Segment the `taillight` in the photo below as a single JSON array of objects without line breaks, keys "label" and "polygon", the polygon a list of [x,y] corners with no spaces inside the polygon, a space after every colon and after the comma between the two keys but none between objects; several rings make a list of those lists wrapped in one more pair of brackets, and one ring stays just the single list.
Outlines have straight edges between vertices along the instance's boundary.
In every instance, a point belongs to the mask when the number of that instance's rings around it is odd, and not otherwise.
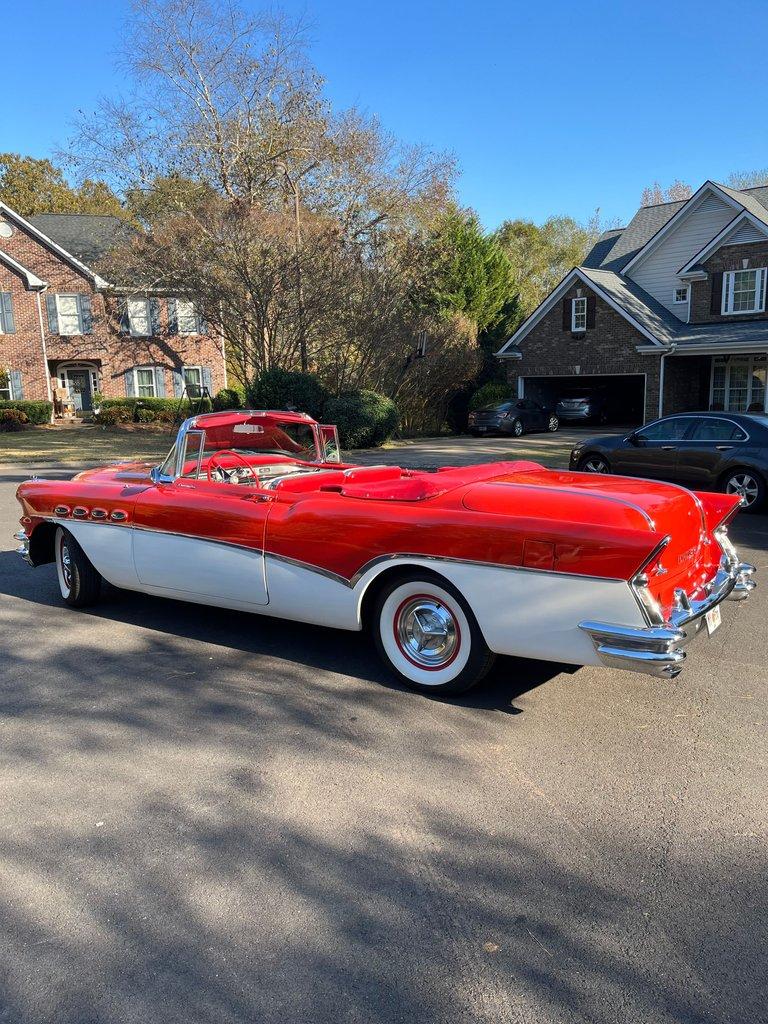
[{"label": "taillight", "polygon": [[651,592],[650,585],[652,577],[664,575],[667,571],[661,564],[661,558],[665,549],[671,540],[671,536],[666,536],[653,550],[635,574],[631,581],[632,590],[650,626],[664,624],[664,615],[660,604]]}]

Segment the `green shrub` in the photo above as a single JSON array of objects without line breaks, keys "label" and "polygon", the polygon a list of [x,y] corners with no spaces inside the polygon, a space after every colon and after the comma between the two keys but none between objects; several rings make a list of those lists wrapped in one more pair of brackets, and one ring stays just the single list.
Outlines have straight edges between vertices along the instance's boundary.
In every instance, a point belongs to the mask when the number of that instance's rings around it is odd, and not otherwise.
[{"label": "green shrub", "polygon": [[99,410],[99,412],[94,414],[94,422],[101,425],[110,426],[132,422],[133,418],[133,413],[131,409],[119,406],[106,407],[102,405]]},{"label": "green shrub", "polygon": [[488,382],[475,391],[471,397],[469,403],[469,411],[478,409],[488,405],[497,404],[511,399],[512,397],[510,385],[498,382]]},{"label": "green shrub", "polygon": [[21,410],[14,408],[4,408],[0,410],[0,432],[18,432],[24,430],[29,423],[29,417]]},{"label": "green shrub", "polygon": [[243,408],[244,402],[244,396],[240,391],[234,388],[224,388],[219,391],[213,399],[213,407],[214,411],[223,411]]},{"label": "green shrub", "polygon": [[53,409],[52,403],[46,401],[18,400],[2,400],[0,403],[0,410],[13,409],[23,412],[27,418],[28,422],[35,425],[42,425],[50,423]]},{"label": "green shrub", "polygon": [[341,445],[345,448],[358,448],[379,446],[392,437],[397,428],[399,418],[397,408],[389,398],[376,392],[368,390],[349,390],[327,400],[323,414],[325,422],[337,425],[339,432]]},{"label": "green shrub", "polygon": [[245,394],[249,408],[265,410],[284,410],[290,408],[306,413],[316,419],[322,418],[328,393],[316,375],[308,373],[294,372],[277,368],[266,371],[249,383]]},{"label": "green shrub", "polygon": [[102,399],[99,413],[94,417],[97,422],[106,423],[101,414],[114,409],[126,410],[125,417],[110,422],[172,423],[178,419],[182,419],[200,412],[211,412],[213,407],[210,399],[188,400],[181,401],[176,398],[153,398],[127,397]]}]

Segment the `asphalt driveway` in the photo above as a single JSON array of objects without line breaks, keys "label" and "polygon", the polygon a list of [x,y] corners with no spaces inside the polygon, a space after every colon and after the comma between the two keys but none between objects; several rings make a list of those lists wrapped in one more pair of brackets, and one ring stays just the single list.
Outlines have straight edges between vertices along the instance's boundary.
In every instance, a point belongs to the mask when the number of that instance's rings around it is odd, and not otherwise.
[{"label": "asphalt driveway", "polygon": [[[2,1024],[76,1024],[438,1022],[759,1024],[768,1020],[768,946],[766,785],[768,517],[742,518],[732,533],[765,581],[748,603],[726,606],[721,632],[692,648],[686,673],[672,683],[606,670],[501,659],[490,677],[466,698],[444,703],[407,692],[388,680],[365,637],[112,591],[96,609],[78,613],[60,606],[53,568],[28,569],[12,551],[17,514],[12,490],[26,472],[9,468],[0,481],[0,1016]],[[380,461],[443,460],[442,443],[430,442]]]}]

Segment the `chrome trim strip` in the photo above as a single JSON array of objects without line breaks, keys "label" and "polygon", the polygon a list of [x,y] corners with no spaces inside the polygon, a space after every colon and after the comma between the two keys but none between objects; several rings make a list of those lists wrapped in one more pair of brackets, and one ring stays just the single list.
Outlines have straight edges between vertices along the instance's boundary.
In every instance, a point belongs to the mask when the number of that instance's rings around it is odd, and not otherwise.
[{"label": "chrome trim strip", "polygon": [[637,511],[646,521],[653,531],[657,530],[654,521],[646,511],[631,501],[614,495],[607,495],[576,487],[572,488],[528,483],[522,480],[517,483],[511,481],[490,480],[482,482],[489,483],[495,483],[502,486],[519,487],[526,487],[532,489],[568,494],[572,496],[582,494],[619,504]]}]

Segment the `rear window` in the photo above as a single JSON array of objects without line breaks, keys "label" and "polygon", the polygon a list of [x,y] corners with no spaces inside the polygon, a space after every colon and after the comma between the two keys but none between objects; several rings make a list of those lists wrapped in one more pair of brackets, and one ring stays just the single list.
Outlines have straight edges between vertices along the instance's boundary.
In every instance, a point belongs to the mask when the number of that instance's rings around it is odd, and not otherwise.
[{"label": "rear window", "polygon": [[712,418],[705,418],[698,422],[691,435],[691,440],[716,441],[744,441],[747,436],[745,431],[732,421]]}]

